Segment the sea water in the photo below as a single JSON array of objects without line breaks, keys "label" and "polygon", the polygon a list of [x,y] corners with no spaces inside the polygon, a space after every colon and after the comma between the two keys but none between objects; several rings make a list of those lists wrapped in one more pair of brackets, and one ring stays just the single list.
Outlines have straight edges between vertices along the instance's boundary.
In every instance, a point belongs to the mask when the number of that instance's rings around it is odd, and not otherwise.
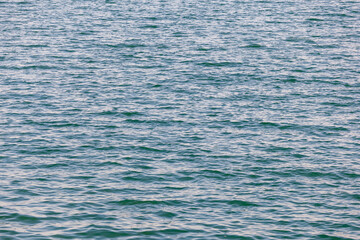
[{"label": "sea water", "polygon": [[153,239],[157,240],[174,239],[333,239],[360,239],[360,231],[360,3],[354,0],[141,0],[0,0],[0,239]]}]

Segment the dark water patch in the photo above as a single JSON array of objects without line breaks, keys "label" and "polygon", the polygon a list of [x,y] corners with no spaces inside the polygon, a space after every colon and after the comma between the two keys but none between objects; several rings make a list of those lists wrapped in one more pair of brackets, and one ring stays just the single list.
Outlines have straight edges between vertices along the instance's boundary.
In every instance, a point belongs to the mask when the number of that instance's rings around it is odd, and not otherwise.
[{"label": "dark water patch", "polygon": [[290,76],[282,81],[285,83],[295,83],[300,81],[295,77],[292,77]]},{"label": "dark water patch", "polygon": [[[124,189],[120,188],[121,189],[115,188],[101,188],[103,189],[98,189],[97,192],[112,193],[119,193],[124,192]],[[126,191],[129,191],[129,189],[126,189]]]},{"label": "dark water patch", "polygon": [[118,148],[114,146],[104,146],[102,147],[94,147],[95,150],[102,151],[116,150]]},{"label": "dark water patch", "polygon": [[90,225],[85,228],[79,229],[74,235],[75,237],[86,238],[97,238],[95,239],[103,238],[101,239],[108,238],[119,238],[124,237],[131,236],[131,233],[112,227],[104,225],[97,225],[93,224],[91,225]]},{"label": "dark water patch", "polygon": [[41,222],[41,219],[37,217],[29,215],[14,213],[9,214],[5,214],[1,213],[0,215],[0,219],[10,222],[17,222],[27,224],[36,224]]},{"label": "dark water patch", "polygon": [[202,47],[195,49],[198,51],[202,51],[207,52],[205,51],[210,51],[210,49]]},{"label": "dark water patch", "polygon": [[95,176],[86,176],[80,175],[78,176],[71,176],[68,178],[73,179],[84,180],[88,180],[96,178]]},{"label": "dark water patch", "polygon": [[150,147],[142,146],[140,146],[136,148],[142,151],[154,152],[158,152],[167,153],[172,151],[166,149],[162,149]]},{"label": "dark water patch", "polygon": [[337,172],[323,171],[325,170],[319,171],[321,170],[317,171],[313,169],[296,168],[294,169],[281,169],[281,171],[276,171],[270,170],[269,173],[276,176],[285,177],[300,177],[300,176],[308,178],[321,179],[326,179],[341,180],[342,178]]},{"label": "dark water patch", "polygon": [[43,177],[39,177],[41,178],[35,178],[32,180],[37,181],[44,182],[48,182],[53,181],[51,179]]},{"label": "dark water patch", "polygon": [[140,112],[134,111],[124,111],[126,112],[121,112],[121,114],[127,117],[138,116],[144,115]]},{"label": "dark water patch", "polygon": [[20,232],[10,230],[6,230],[0,229],[0,233],[2,237],[3,240],[17,240],[20,238],[14,237],[9,237],[13,235],[18,235],[19,233]]},{"label": "dark water patch", "polygon": [[31,5],[34,3],[30,1],[18,1],[20,2],[16,2],[16,4],[21,5],[25,5],[30,4]]},{"label": "dark water patch", "polygon": [[298,153],[296,153],[292,155],[293,157],[298,158],[304,158],[309,157],[307,155]]},{"label": "dark water patch", "polygon": [[49,45],[45,44],[32,44],[28,45],[20,45],[20,47],[29,48],[42,48],[49,47]]},{"label": "dark water patch", "polygon": [[13,191],[14,193],[18,195],[31,196],[37,196],[41,195],[30,190],[24,189],[17,189]]},{"label": "dark water patch", "polygon": [[78,33],[79,35],[83,35],[87,36],[96,34],[99,32],[95,31],[83,31]]},{"label": "dark water patch", "polygon": [[[29,169],[44,169],[42,168],[46,169],[59,168],[69,167],[70,165],[66,163],[51,163],[47,164],[43,164],[33,165],[33,167]],[[30,167],[29,165],[25,165],[26,168],[26,166]]]},{"label": "dark water patch", "polygon": [[111,129],[115,129],[120,128],[118,126],[114,125],[103,125],[98,128],[109,130]]},{"label": "dark water patch", "polygon": [[58,239],[73,239],[76,237],[72,234],[55,234],[50,236],[53,238]]},{"label": "dark water patch", "polygon": [[159,84],[150,84],[148,85],[152,88],[159,88],[164,86],[160,84]]},{"label": "dark water patch", "polygon": [[353,238],[341,237],[336,236],[328,234],[321,234],[314,236],[318,239],[336,240],[354,240]]},{"label": "dark water patch", "polygon": [[244,48],[248,48],[253,49],[263,48],[266,47],[260,44],[250,44],[242,47]]},{"label": "dark water patch", "polygon": [[320,18],[314,18],[313,16],[312,18],[308,18],[305,20],[310,21],[321,22],[325,20]]},{"label": "dark water patch", "polygon": [[142,175],[144,174],[140,175],[126,176],[122,178],[125,181],[130,181],[147,182],[154,182],[158,183],[159,182],[163,182],[167,181],[167,179],[163,177],[159,176],[149,175]]},{"label": "dark water patch", "polygon": [[347,198],[358,201],[360,200],[360,194],[356,193],[351,193],[343,192],[342,195],[346,198]]},{"label": "dark water patch", "polygon": [[103,161],[105,162],[96,163],[96,166],[101,167],[107,166],[112,167],[124,166],[123,165],[123,164],[119,162],[113,161]]},{"label": "dark water patch", "polygon": [[217,170],[212,170],[204,169],[206,170],[202,170],[196,174],[199,174],[199,176],[209,178],[222,179],[231,178],[235,176],[235,175],[230,173]]},{"label": "dark water patch", "polygon": [[265,127],[279,127],[281,126],[277,123],[271,122],[260,122],[261,125]]},{"label": "dark water patch", "polygon": [[238,159],[244,157],[241,155],[229,155],[221,154],[219,155],[209,155],[206,157],[217,159],[223,159],[221,160],[230,159],[228,160],[234,159]]},{"label": "dark water patch", "polygon": [[193,181],[197,178],[189,176],[179,176],[175,178],[177,179],[177,180],[181,182],[192,181]]},{"label": "dark water patch", "polygon": [[357,104],[353,102],[322,102],[321,105],[329,106],[340,107],[347,107],[354,106],[354,108]]},{"label": "dark water patch", "polygon": [[70,220],[78,221],[85,220],[94,220],[109,221],[113,221],[118,219],[115,217],[110,217],[109,215],[99,214],[94,214],[80,213],[78,214],[72,214],[69,217]]},{"label": "dark water patch", "polygon": [[147,121],[146,120],[134,119],[127,119],[124,121],[131,123],[139,124],[142,123],[147,123]]},{"label": "dark water patch", "polygon": [[294,124],[282,125],[284,124],[280,125],[277,127],[281,130],[295,130],[308,133],[309,134],[319,135],[326,134],[330,134],[340,132],[346,132],[350,130],[342,126],[334,126],[314,125],[308,125]]},{"label": "dark water patch", "polygon": [[273,146],[269,146],[268,148],[267,146],[265,151],[270,152],[289,152],[295,149],[290,147]]},{"label": "dark water patch", "polygon": [[170,212],[164,211],[160,211],[156,213],[157,215],[164,218],[168,218],[171,219],[177,216],[177,214]]},{"label": "dark water patch", "polygon": [[232,206],[237,207],[256,207],[260,205],[257,204],[252,202],[240,200],[229,200],[231,201],[226,201],[226,203]]},{"label": "dark water patch", "polygon": [[167,186],[163,188],[166,190],[183,190],[188,189],[188,187],[184,187],[174,186]]},{"label": "dark water patch", "polygon": [[319,48],[328,49],[335,48],[333,49],[340,47],[338,45],[334,44],[320,45],[318,44],[313,47],[315,48]]},{"label": "dark water patch", "polygon": [[75,123],[69,123],[53,122],[41,122],[43,123],[38,123],[38,124],[50,127],[61,128],[68,128],[75,127],[79,127],[82,125]]},{"label": "dark water patch", "polygon": [[360,178],[360,173],[352,172],[339,172],[340,175],[346,178],[355,179]]},{"label": "dark water patch", "polygon": [[29,200],[29,196],[17,196],[15,197],[3,198],[6,199],[7,202],[21,202]]},{"label": "dark water patch", "polygon": [[95,114],[108,116],[109,114],[109,116],[113,115],[117,115],[120,114],[116,111],[103,111],[99,113],[97,113]]},{"label": "dark water patch", "polygon": [[150,29],[155,29],[160,27],[157,25],[144,25],[139,28]]},{"label": "dark water patch", "polygon": [[154,167],[142,164],[135,164],[130,166],[134,167],[133,168],[137,169],[137,168],[145,170],[147,170],[156,169]]}]

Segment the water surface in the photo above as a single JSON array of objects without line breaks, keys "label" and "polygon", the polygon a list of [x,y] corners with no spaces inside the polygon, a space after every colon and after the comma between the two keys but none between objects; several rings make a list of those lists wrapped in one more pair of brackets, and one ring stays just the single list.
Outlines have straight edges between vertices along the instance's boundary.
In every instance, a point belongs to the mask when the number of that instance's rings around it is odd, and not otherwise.
[{"label": "water surface", "polygon": [[0,239],[7,239],[192,239],[359,239],[360,160],[360,6],[358,1],[343,0],[243,1],[187,0],[163,1],[127,0],[1,0],[0,8]]}]

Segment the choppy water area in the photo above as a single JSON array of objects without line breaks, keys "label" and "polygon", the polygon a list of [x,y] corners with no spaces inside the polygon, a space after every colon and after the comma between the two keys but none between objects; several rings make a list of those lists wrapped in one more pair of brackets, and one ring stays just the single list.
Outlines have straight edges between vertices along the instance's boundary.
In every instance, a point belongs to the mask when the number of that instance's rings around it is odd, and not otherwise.
[{"label": "choppy water area", "polygon": [[1,0],[0,8],[0,239],[214,239],[359,239],[360,221],[359,161],[360,157],[360,5],[358,1],[246,0],[242,1],[188,0],[179,1],[103,0]]}]

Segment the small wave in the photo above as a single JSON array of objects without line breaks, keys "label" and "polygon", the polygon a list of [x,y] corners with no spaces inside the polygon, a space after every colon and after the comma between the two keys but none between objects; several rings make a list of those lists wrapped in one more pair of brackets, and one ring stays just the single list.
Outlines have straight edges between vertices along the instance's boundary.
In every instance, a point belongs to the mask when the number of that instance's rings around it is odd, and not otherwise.
[{"label": "small wave", "polygon": [[248,44],[250,45],[243,46],[243,48],[247,48],[254,49],[264,48],[265,46],[258,44]]},{"label": "small wave", "polygon": [[236,67],[242,65],[242,63],[238,62],[202,62],[204,63],[200,63],[198,64],[204,66],[209,67]]},{"label": "small wave", "polygon": [[226,201],[226,203],[233,206],[246,207],[254,207],[259,206],[259,205],[253,202],[246,201],[242,200],[229,200],[231,201]]},{"label": "small wave", "polygon": [[108,226],[95,225],[94,224],[90,225],[85,228],[77,229],[77,232],[73,234],[73,236],[69,238],[78,238],[78,237],[82,238],[86,238],[95,239],[93,238],[99,239],[118,238],[131,236],[132,234],[126,231],[112,227]]},{"label": "small wave", "polygon": [[168,229],[156,230],[144,231],[138,232],[142,235],[144,235],[148,237],[154,236],[153,237],[157,236],[160,237],[166,235],[164,236],[173,235],[177,235],[182,233],[186,233],[193,232],[195,231],[190,231],[186,229],[166,228]]},{"label": "small wave", "polygon": [[135,48],[142,48],[147,46],[143,44],[130,43],[126,44],[124,43],[120,43],[122,44],[106,44],[106,46],[113,48],[132,48],[130,49]]},{"label": "small wave", "polygon": [[150,29],[155,29],[160,27],[157,25],[144,25],[139,28]]},{"label": "small wave", "polygon": [[128,206],[145,205],[161,205],[174,206],[181,205],[185,202],[181,201],[175,200],[145,200],[127,199],[123,199],[125,200],[116,201],[112,201],[108,203],[110,204],[124,206]]},{"label": "small wave", "polygon": [[0,219],[11,222],[18,222],[28,224],[37,224],[41,222],[41,218],[36,217],[34,216],[22,214],[15,213],[11,213],[9,214],[0,214]]},{"label": "small wave", "polygon": [[95,165],[100,167],[107,166],[112,166],[114,167],[119,166],[123,166],[123,164],[119,162],[113,161],[106,161],[98,163]]},{"label": "small wave", "polygon": [[313,18],[308,18],[305,20],[310,21],[320,22],[324,21],[324,19],[312,17]]}]

